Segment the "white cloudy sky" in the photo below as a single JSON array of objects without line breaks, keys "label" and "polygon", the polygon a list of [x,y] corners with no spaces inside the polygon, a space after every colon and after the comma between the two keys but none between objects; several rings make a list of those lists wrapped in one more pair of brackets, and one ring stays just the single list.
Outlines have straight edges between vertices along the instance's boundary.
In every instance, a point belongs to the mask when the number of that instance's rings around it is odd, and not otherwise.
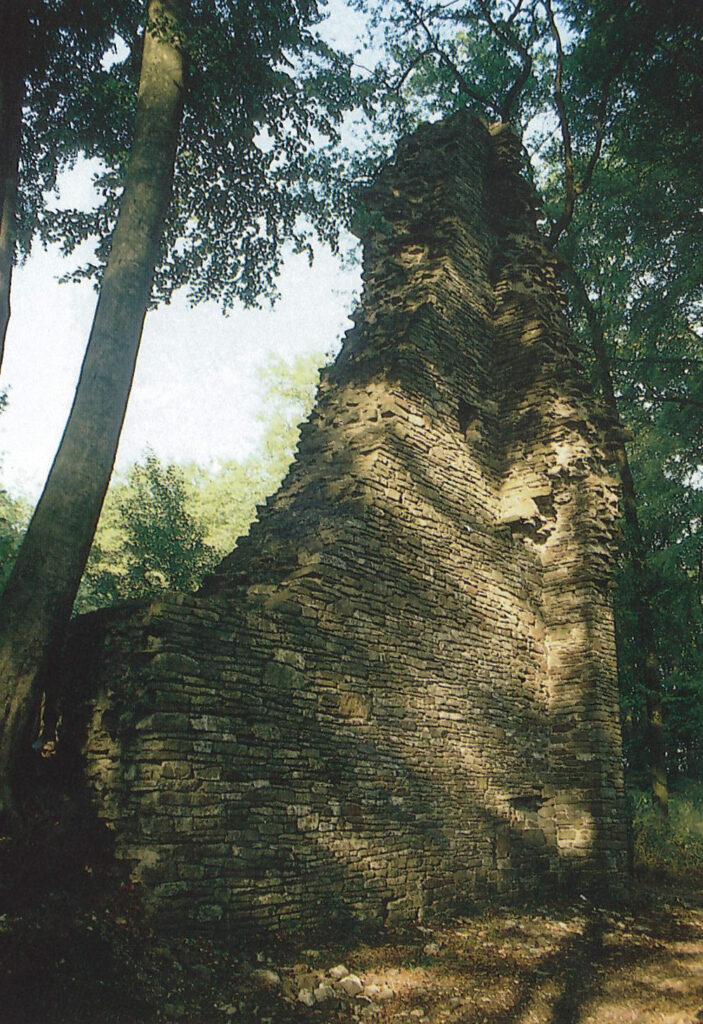
[{"label": "white cloudy sky", "polygon": [[[303,257],[291,257],[279,283],[281,298],[273,310],[234,310],[226,319],[212,303],[190,309],[183,296],[177,295],[171,305],[148,314],[132,394],[117,459],[117,469],[123,469],[151,447],[164,459],[208,461],[243,456],[253,449],[259,435],[260,398],[256,371],[273,353],[292,359],[296,354],[329,350],[337,344],[348,324],[346,318],[359,283],[359,270],[342,270],[332,254],[320,250],[312,270]],[[8,391],[9,407],[0,419],[0,470],[2,486],[36,500],[47,475],[69,411],[97,299],[90,284],[58,284],[57,279],[67,268],[55,250],[37,250],[24,266],[16,268],[13,280],[12,313],[0,386]],[[330,35],[342,45],[350,44],[359,21],[341,0],[333,0]],[[80,167],[64,180],[64,201],[79,199],[90,186],[90,171]]]}]

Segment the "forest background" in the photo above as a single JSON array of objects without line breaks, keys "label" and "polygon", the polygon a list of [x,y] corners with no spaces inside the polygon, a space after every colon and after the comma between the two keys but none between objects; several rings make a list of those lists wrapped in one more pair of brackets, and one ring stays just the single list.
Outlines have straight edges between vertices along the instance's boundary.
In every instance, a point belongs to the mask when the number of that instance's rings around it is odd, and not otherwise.
[{"label": "forest background", "polygon": [[[339,231],[359,215],[363,186],[399,136],[419,122],[467,106],[486,119],[510,120],[522,134],[543,201],[544,237],[563,259],[566,308],[585,367],[622,428],[618,465],[623,484],[623,534],[616,581],[616,620],[626,769],[633,786],[645,786],[657,741],[669,779],[703,780],[703,220],[700,153],[703,140],[703,17],[698,2],[673,4],[632,0],[432,3],[425,0],[400,0],[382,5],[361,0],[353,5],[330,3],[333,30],[312,47],[327,61],[323,89],[337,88],[336,127],[325,140],[317,129],[306,140],[306,158],[314,160],[317,187],[325,192],[325,211],[302,206],[292,212],[284,255],[314,249],[313,234],[339,252]],[[260,443],[245,457],[220,458],[216,464],[174,463],[150,451],[113,477],[75,605],[76,613],[168,588],[192,589],[248,528],[258,504],[276,489],[294,453],[298,426],[312,406],[318,369],[332,351],[308,351],[294,359],[277,357],[261,364]],[[40,243],[61,242],[71,279],[100,279],[120,193],[124,155],[90,120],[86,131],[34,134],[21,159],[25,191],[19,195],[16,261]],[[222,264],[231,277],[212,280],[199,264],[173,258],[158,270],[152,300],[165,302],[189,284],[191,300],[250,304],[275,292],[282,256],[264,255],[260,278],[240,276],[249,256],[235,246]],[[105,24],[93,35],[95,80],[116,117],[129,115],[128,88],[135,75],[135,56],[115,25]],[[51,197],[57,174],[82,155],[100,158],[95,209],[67,209]],[[0,491],[0,561],[6,579],[30,517],[29,501],[9,487]],[[291,81],[312,81],[302,57],[289,65]],[[26,108],[41,113],[39,81],[27,87]],[[351,38],[360,27],[367,33],[361,57]],[[651,734],[658,715],[664,720],[659,740]],[[312,24],[315,5],[303,5]],[[277,328],[285,347],[286,325]]]}]

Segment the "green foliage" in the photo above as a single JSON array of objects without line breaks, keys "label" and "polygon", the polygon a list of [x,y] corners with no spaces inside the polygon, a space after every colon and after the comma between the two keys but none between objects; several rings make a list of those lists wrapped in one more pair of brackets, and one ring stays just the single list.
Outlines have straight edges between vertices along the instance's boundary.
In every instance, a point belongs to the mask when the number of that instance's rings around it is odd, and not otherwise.
[{"label": "green foliage", "polygon": [[31,512],[29,504],[25,500],[13,498],[4,488],[0,488],[0,591],[4,585],[27,527]]},{"label": "green foliage", "polygon": [[703,783],[690,781],[673,787],[670,793],[669,816],[665,819],[655,812],[648,794],[638,790],[630,792],[634,839],[634,865],[636,870],[689,885],[703,883]]},{"label": "green foliage", "polygon": [[318,380],[318,367],[325,357],[318,353],[297,358],[291,365],[281,358],[270,359],[260,372],[265,407],[260,417],[264,432],[255,453],[241,462],[229,461],[212,470],[196,465],[164,465],[152,454],[131,469],[125,478],[115,480],[108,492],[75,609],[81,613],[131,598],[149,596],[165,589],[193,591],[221,557],[228,553],[254,520],[257,506],[278,488],[293,457],[298,439],[300,425],[312,408]]},{"label": "green foliage", "polygon": [[[664,735],[667,752],[667,766],[671,776],[701,777],[703,766],[703,655],[700,587],[675,563],[666,572],[650,572],[657,647],[663,674]],[[644,785],[648,774],[647,725],[644,703],[645,694],[637,663],[637,630],[633,612],[632,571],[629,560],[622,558],[616,579],[615,604],[621,710],[625,761],[630,775]]]},{"label": "green foliage", "polygon": [[319,380],[319,369],[329,358],[319,352],[299,357],[291,364],[281,357],[272,357],[260,371],[265,407],[260,420],[266,425],[262,443],[263,460],[270,478],[278,483],[283,477],[294,454],[298,441],[300,424],[307,418],[313,406]]},{"label": "green foliage", "polygon": [[[634,440],[627,446],[638,497],[638,516],[646,550],[649,590],[657,650],[663,674],[664,724],[669,772],[700,777],[703,770],[703,414],[703,327],[703,216],[700,205],[703,177],[698,153],[703,142],[703,123],[699,117],[702,76],[691,72],[703,62],[703,18],[688,4],[644,13],[623,10],[620,18],[613,19],[614,4],[602,0],[582,11],[590,47],[601,46],[601,61],[583,71],[602,76],[612,63],[607,44],[615,32],[628,40],[629,56],[611,97],[615,116],[609,126],[602,158],[560,249],[588,292],[602,327],[614,378],[620,415]],[[616,619],[626,761],[629,770],[643,779],[646,773],[646,721],[637,661],[639,639],[633,609],[633,574],[627,556],[630,539],[625,529],[625,544],[617,578]],[[572,293],[573,323],[588,360],[589,332],[585,317]]]},{"label": "green foliage", "polygon": [[[350,216],[349,195],[333,178],[341,159],[340,130],[344,113],[360,99],[350,71],[351,60],[327,47],[310,28],[320,19],[316,0],[282,0],[276,4],[233,1],[215,5],[208,0],[192,0],[184,34],[188,80],[173,188],[152,295],[153,302],[168,301],[175,290],[187,285],[191,301],[215,300],[227,311],[238,300],[249,306],[276,295],[276,279],[287,251],[311,253],[312,232],[336,249],[341,222]],[[43,238],[59,242],[68,255],[88,238],[96,242],[95,257],[69,277],[101,279],[120,202],[135,100],[134,77],[140,46],[140,33],[122,38],[127,54],[104,70],[85,110],[87,125],[81,140],[84,153],[101,158],[105,166],[95,178],[101,200],[94,210],[47,210],[42,222]]]},{"label": "green foliage", "polygon": [[205,528],[186,506],[186,487],[182,473],[173,465],[162,467],[154,455],[149,454],[143,465],[136,465],[129,474],[127,488],[119,504],[119,510],[125,533],[126,586],[129,592],[140,596],[155,589],[172,589],[189,590],[200,580],[204,571],[212,565],[214,552],[204,543]]},{"label": "green foliage", "polygon": [[300,425],[308,416],[313,404],[319,377],[318,368],[326,359],[321,353],[298,357],[292,364],[281,358],[271,358],[260,371],[264,406],[259,418],[264,431],[255,452],[244,461],[227,461],[212,471],[196,466],[185,467],[189,496],[206,526],[206,541],[222,556],[231,550],[240,536],[246,534],[256,515],[256,507],[277,490],[287,471],[296,449]]},{"label": "green foliage", "polygon": [[184,475],[176,465],[163,466],[153,454],[149,454],[143,464],[137,464],[130,470],[124,483],[118,485],[107,504],[105,517],[88,564],[80,610],[111,600],[146,596],[165,589],[189,591],[197,586],[205,572],[215,564],[216,552],[205,543],[205,529],[196,512],[189,505]]},{"label": "green foliage", "polygon": [[[0,487],[0,592],[4,586],[28,524],[31,513],[29,503],[22,499],[15,498],[4,488]],[[7,408],[7,394],[3,390],[0,394],[0,415]]]},{"label": "green foliage", "polygon": [[[703,770],[703,550],[703,491],[692,467],[696,459],[695,448],[690,445],[688,430],[676,428],[676,420],[690,428],[697,418],[663,403],[659,406],[633,400],[624,388],[620,404],[623,418],[636,433],[630,448],[633,471],[639,492],[639,517],[647,551],[649,598],[663,680],[664,727],[670,773],[701,777]],[[624,730],[626,761],[633,772],[645,773],[643,757],[646,746],[646,724],[643,708],[644,695],[637,665],[637,631],[633,613],[633,571],[624,551],[618,569],[616,595],[616,616],[621,697],[626,725]],[[625,377],[630,337],[622,338],[618,378]],[[673,374],[669,386],[677,386]]]},{"label": "green foliage", "polygon": [[375,101],[398,129],[403,130],[420,120],[431,119],[461,107],[469,107],[489,119],[508,115],[517,123],[526,123],[535,111],[540,84],[538,77],[530,74],[535,40],[545,32],[545,19],[535,3],[520,6],[512,19],[507,16],[506,5],[492,0],[470,0],[449,5],[433,0],[392,0],[381,5],[373,0],[355,0],[355,6],[365,13],[376,43],[383,47],[384,54],[375,71]]},{"label": "green foliage", "polygon": [[134,104],[131,98],[138,70],[133,64],[106,71],[105,64],[112,58],[116,39],[136,39],[143,14],[142,0],[116,0],[108,5],[92,4],[88,12],[82,0],[47,0],[26,3],[16,0],[18,9],[23,5],[28,11],[27,38],[14,43],[23,52],[17,57],[25,78],[17,214],[17,234],[18,256],[27,255],[36,234],[43,234],[48,201],[61,170],[72,165],[80,153],[97,154],[126,148],[128,118],[133,115]]}]

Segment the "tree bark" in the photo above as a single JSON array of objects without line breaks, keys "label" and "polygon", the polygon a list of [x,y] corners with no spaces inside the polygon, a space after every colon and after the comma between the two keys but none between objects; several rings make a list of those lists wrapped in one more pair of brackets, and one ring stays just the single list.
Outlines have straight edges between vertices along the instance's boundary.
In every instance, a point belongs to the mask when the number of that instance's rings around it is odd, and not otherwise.
[{"label": "tree bark", "polygon": [[7,329],[10,317],[10,288],[16,248],[16,216],[19,166],[28,38],[28,4],[19,0],[0,0],[0,369],[3,359]]},{"label": "tree bark", "polygon": [[[626,526],[628,552],[633,571],[635,614],[637,626],[637,653],[636,660],[644,686],[647,718],[651,789],[653,806],[665,818],[668,814],[668,789],[663,724],[661,668],[656,648],[653,616],[649,595],[650,590],[646,556],[646,548],[639,521],[635,488],[626,446],[618,429],[615,445],[616,461],[621,481],[622,510]],[[614,423],[621,427],[621,423],[602,323],[594,306],[582,282],[576,276],[572,275],[589,327],[604,402]]]},{"label": "tree bark", "polygon": [[112,471],[131,386],[165,218],[171,197],[175,156],[182,113],[184,82],[184,59],[177,31],[186,8],[184,0],[149,0],[132,147],[126,172],[123,196],[73,406],[55,460],[0,603],[0,806],[11,812],[18,766],[28,745],[30,724],[41,692],[42,670],[66,628]]}]

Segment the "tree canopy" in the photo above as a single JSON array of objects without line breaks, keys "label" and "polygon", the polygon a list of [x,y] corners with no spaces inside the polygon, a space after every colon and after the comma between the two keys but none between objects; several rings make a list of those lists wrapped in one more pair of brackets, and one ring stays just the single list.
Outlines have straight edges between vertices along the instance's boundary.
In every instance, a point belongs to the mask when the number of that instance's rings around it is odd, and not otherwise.
[{"label": "tree canopy", "polygon": [[[14,217],[11,260],[27,251],[34,236],[59,242],[67,255],[90,239],[95,254],[70,277],[93,279],[105,298],[120,239],[119,222],[155,154],[162,162],[159,202],[146,233],[139,302],[130,283],[113,308],[133,310],[130,340],[115,328],[116,314],[104,319],[116,359],[128,352],[119,387],[125,405],[145,310],[186,286],[193,302],[215,298],[224,309],[273,296],[284,253],[309,250],[314,233],[334,247],[373,158],[418,121],[467,107],[486,119],[508,120],[521,132],[542,198],[544,240],[563,259],[567,308],[585,364],[628,441],[619,451],[625,513],[617,600],[619,658],[628,764],[640,771],[648,705],[650,733],[655,699],[669,712],[665,732],[669,769],[689,773],[701,764],[700,698],[703,694],[702,586],[703,344],[703,230],[701,148],[703,129],[703,9],[697,1],[621,0],[353,0],[364,14],[379,61],[361,73],[350,55],[337,53],[314,32],[320,11],[315,0],[249,4],[234,0],[150,1],[126,0],[87,16],[81,0],[25,0],[0,3],[0,20],[20,46],[8,51],[0,73],[0,128],[4,141],[2,209],[16,192],[16,212],[1,217],[3,235]],[[118,597],[157,585],[191,586],[232,530],[216,507],[268,489],[284,466],[277,447],[268,461],[222,468],[212,479],[150,460],[133,472],[111,514],[118,516],[125,563],[106,589]],[[136,159],[147,51],[157,44],[175,52],[182,73],[171,103],[169,144],[159,150],[142,131],[143,154]],[[99,158],[97,206],[88,211],[53,209],[46,199],[59,171],[79,154]],[[86,463],[84,479],[97,480],[60,613],[67,618],[114,458],[123,411],[116,413],[99,471]],[[373,117],[369,146],[358,145],[351,175],[341,173],[344,114],[360,103]],[[13,551],[22,514],[8,496],[5,539]],[[95,409],[103,371],[92,369],[81,378]],[[100,573],[102,535],[88,572]],[[187,507],[197,481],[202,511]],[[80,460],[74,457],[60,493],[73,493],[66,482]],[[656,661],[655,683],[644,668]],[[159,550],[153,565],[142,553]],[[36,551],[59,548],[42,540]],[[245,522],[244,504],[232,519]]]},{"label": "tree canopy", "polygon": [[[234,547],[239,537],[246,534],[257,513],[257,506],[274,493],[288,469],[298,441],[299,427],[311,410],[317,386],[320,366],[325,360],[323,353],[314,353],[288,362],[279,356],[266,362],[259,373],[263,390],[262,435],[256,449],[245,460],[230,460],[211,468],[190,464],[165,464],[151,452],[124,475],[112,479],[77,600],[76,611],[85,612],[128,599],[154,595],[163,589],[196,590],[206,573]],[[8,522],[0,537],[0,544],[15,548],[21,536],[20,506],[8,506]],[[3,495],[0,491],[0,517],[3,510]]]},{"label": "tree canopy", "polygon": [[[277,278],[286,250],[309,251],[312,232],[335,248],[344,213],[341,190],[331,187],[332,150],[323,155],[319,146],[339,143],[341,121],[354,96],[349,58],[330,49],[312,30],[319,16],[316,0],[288,0],[276,4],[214,3],[210,0],[192,2],[186,30],[187,86],[174,173],[173,197],[166,219],[151,301],[168,300],[176,289],[187,286],[192,301],[217,300],[227,311],[236,300],[248,305],[275,294]],[[58,241],[67,255],[89,238],[96,242],[95,255],[71,276],[100,280],[120,204],[136,95],[134,80],[140,42],[140,28],[132,38],[119,39],[120,58],[113,59],[94,83],[82,151],[101,160],[104,168],[94,178],[100,201],[93,210],[45,210],[42,228],[44,239]]]}]

